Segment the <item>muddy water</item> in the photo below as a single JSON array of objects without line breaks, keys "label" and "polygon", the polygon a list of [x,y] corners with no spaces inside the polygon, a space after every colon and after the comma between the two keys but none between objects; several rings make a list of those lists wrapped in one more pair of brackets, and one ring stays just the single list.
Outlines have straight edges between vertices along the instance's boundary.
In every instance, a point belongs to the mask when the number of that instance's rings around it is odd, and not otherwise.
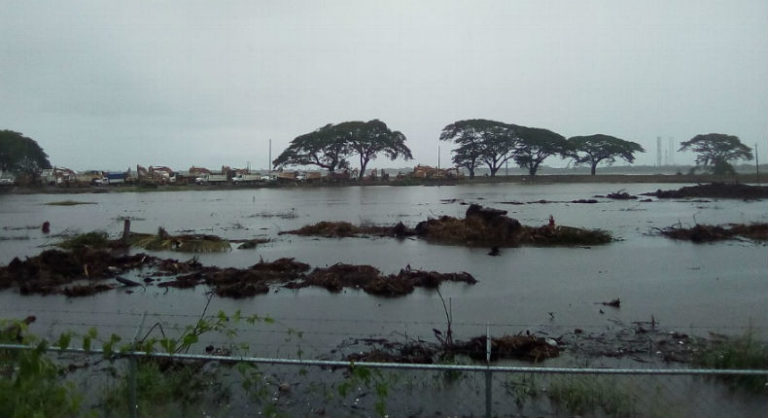
[{"label": "muddy water", "polygon": [[[468,271],[480,281],[474,286],[459,284],[442,285],[442,295],[451,302],[456,334],[465,337],[484,334],[487,323],[495,334],[525,330],[555,333],[579,328],[595,331],[616,325],[654,319],[666,328],[699,335],[712,331],[736,334],[749,327],[768,337],[768,259],[765,245],[737,241],[703,245],[672,241],[652,234],[654,230],[676,224],[768,222],[764,203],[726,200],[696,201],[655,200],[651,202],[599,200],[597,204],[554,203],[513,205],[501,202],[531,202],[543,200],[562,202],[590,198],[623,189],[633,194],[683,186],[646,184],[573,184],[539,185],[500,184],[491,185],[424,187],[370,187],[54,195],[0,195],[0,263],[37,253],[57,239],[44,235],[35,227],[49,220],[52,235],[103,229],[116,237],[122,230],[122,217],[131,217],[134,231],[152,232],[161,226],[172,232],[213,233],[230,239],[269,238],[273,241],[254,250],[239,250],[198,256],[203,264],[242,267],[259,261],[291,256],[318,267],[340,262],[373,265],[388,273],[409,266],[445,272]],[[326,353],[344,338],[376,335],[432,337],[432,328],[444,328],[445,316],[439,296],[423,289],[402,298],[384,299],[351,290],[335,295],[321,289],[282,290],[245,300],[213,299],[210,309],[268,314],[277,319],[279,324],[242,332],[242,337],[253,341],[252,348],[260,353],[293,355],[293,346],[303,344],[302,350]],[[593,248],[504,248],[500,257],[487,256],[488,249],[433,245],[413,239],[315,239],[277,233],[322,220],[344,220],[356,223],[391,224],[401,221],[410,226],[431,216],[462,216],[467,207],[460,202],[478,203],[507,210],[525,225],[545,224],[551,214],[559,224],[608,230],[622,241]],[[88,298],[68,299],[62,296],[24,297],[10,291],[0,292],[0,317],[38,316],[34,329],[41,333],[96,326],[106,331],[133,336],[143,312],[149,312],[147,323],[161,320],[170,325],[192,323],[205,304],[205,289],[169,290],[151,287],[134,291],[114,290]],[[286,344],[283,338],[288,328],[304,331],[303,341]],[[63,200],[87,201],[95,204],[72,206],[49,206],[44,203]],[[621,309],[614,309],[597,303],[621,297]],[[159,257],[190,258],[179,253],[158,253]]]}]

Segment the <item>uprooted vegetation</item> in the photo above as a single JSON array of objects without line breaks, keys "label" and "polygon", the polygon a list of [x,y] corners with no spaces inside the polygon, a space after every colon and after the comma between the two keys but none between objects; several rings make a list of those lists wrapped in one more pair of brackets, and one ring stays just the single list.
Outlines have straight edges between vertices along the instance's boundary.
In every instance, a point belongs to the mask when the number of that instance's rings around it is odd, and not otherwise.
[{"label": "uprooted vegetation", "polygon": [[660,198],[713,198],[736,199],[757,199],[768,198],[768,186],[752,186],[744,184],[738,184],[712,183],[700,185],[683,187],[677,190],[667,190],[663,191],[659,189],[655,192],[642,194],[648,196],[654,196]]},{"label": "uprooted vegetation", "polygon": [[464,219],[446,216],[421,222],[411,229],[400,223],[392,227],[359,227],[346,222],[321,222],[292,231],[287,231],[282,233],[329,237],[348,237],[370,235],[399,237],[416,236],[431,242],[449,244],[473,246],[498,246],[511,247],[521,245],[539,245],[544,246],[567,245],[595,245],[608,243],[612,241],[611,235],[605,231],[555,225],[553,218],[547,226],[535,227],[521,225],[518,220],[506,216],[507,211],[484,207],[473,204],[468,208]]},{"label": "uprooted vegetation", "polygon": [[132,274],[142,279],[147,286],[190,288],[200,285],[207,285],[218,295],[223,297],[242,298],[268,293],[272,287],[279,286],[295,289],[311,286],[322,287],[333,292],[338,292],[346,288],[357,289],[376,296],[394,297],[409,294],[417,287],[432,289],[447,281],[475,284],[476,280],[468,273],[441,273],[430,271],[403,269],[397,274],[385,275],[373,266],[338,264],[328,267],[311,269],[310,265],[287,258],[283,258],[270,262],[262,261],[247,268],[222,268],[202,265],[195,259],[184,262],[172,259],[162,259],[143,254],[127,256],[113,254],[107,251],[87,248],[79,248],[70,252],[52,249],[24,260],[14,258],[6,267],[0,267],[0,288],[17,288],[21,294],[62,294],[73,297],[90,295],[113,289],[120,285],[135,286],[139,283],[121,276]]},{"label": "uprooted vegetation", "polygon": [[686,228],[679,226],[668,227],[660,230],[661,234],[670,238],[678,240],[687,240],[696,243],[700,243],[735,239],[742,238],[760,241],[764,241],[768,240],[768,224],[764,223],[755,223],[751,224],[729,224],[725,226],[698,224],[690,228]]}]

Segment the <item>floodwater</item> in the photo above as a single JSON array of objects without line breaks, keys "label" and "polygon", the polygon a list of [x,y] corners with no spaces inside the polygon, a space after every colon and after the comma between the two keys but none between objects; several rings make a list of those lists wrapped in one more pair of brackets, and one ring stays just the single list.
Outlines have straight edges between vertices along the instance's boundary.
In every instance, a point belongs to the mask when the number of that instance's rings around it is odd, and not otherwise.
[{"label": "floodwater", "polygon": [[[171,233],[209,233],[232,239],[268,238],[272,241],[253,249],[197,256],[203,264],[239,267],[290,256],[316,267],[338,263],[370,264],[389,274],[406,267],[444,272],[467,271],[479,281],[476,285],[443,284],[440,292],[452,309],[454,333],[460,339],[485,334],[487,324],[493,334],[522,332],[527,329],[552,335],[578,328],[593,332],[618,324],[655,320],[665,329],[703,336],[712,331],[737,335],[749,328],[763,337],[768,335],[768,259],[765,244],[741,241],[699,245],[673,241],[655,234],[655,229],[678,225],[768,222],[764,202],[732,200],[690,200],[616,201],[598,198],[598,204],[557,203],[513,205],[502,202],[532,202],[542,200],[568,202],[622,190],[634,194],[684,186],[648,184],[561,184],[541,185],[497,184],[483,185],[390,187],[386,186],[228,190],[61,195],[0,195],[0,264],[38,253],[58,239],[43,235],[37,226],[49,220],[52,235],[103,230],[116,237],[122,232],[123,217],[131,217],[133,232],[154,232],[161,226]],[[306,288],[298,290],[276,289],[269,294],[241,300],[214,298],[208,310],[273,316],[277,323],[243,331],[241,337],[252,341],[251,349],[261,355],[294,355],[295,346],[322,356],[346,338],[375,336],[432,338],[432,328],[445,329],[445,311],[437,293],[422,289],[401,298],[379,298],[352,289],[334,295],[323,289]],[[608,230],[621,241],[589,248],[507,248],[497,257],[487,256],[488,249],[437,245],[413,239],[371,238],[323,239],[277,234],[322,220],[342,220],[357,223],[414,225],[422,220],[443,215],[462,217],[467,207],[460,202],[475,203],[506,210],[525,225],[542,225],[552,215],[558,224]],[[205,288],[186,290],[142,288],[131,293],[121,288],[86,298],[23,296],[9,290],[0,292],[0,318],[38,316],[32,331],[51,335],[64,330],[96,326],[102,334],[135,335],[146,311],[145,330],[153,321],[180,326],[194,323],[206,304]],[[95,204],[53,207],[44,203],[64,200],[86,201]],[[285,342],[286,330],[302,331],[301,341]],[[192,255],[166,252],[156,256],[186,260]],[[598,304],[621,297],[620,310]]]}]

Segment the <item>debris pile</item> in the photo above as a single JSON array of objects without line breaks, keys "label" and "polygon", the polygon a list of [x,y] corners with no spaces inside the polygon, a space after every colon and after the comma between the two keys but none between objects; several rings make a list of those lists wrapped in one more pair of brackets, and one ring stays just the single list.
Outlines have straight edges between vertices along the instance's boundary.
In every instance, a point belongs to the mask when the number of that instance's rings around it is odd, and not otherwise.
[{"label": "debris pile", "polygon": [[[322,287],[337,293],[345,288],[360,289],[370,294],[391,297],[409,294],[417,287],[435,288],[445,281],[461,282],[473,285],[477,281],[468,273],[449,273],[404,269],[397,274],[385,275],[372,266],[339,264],[324,268],[317,268],[310,272],[310,266],[290,258],[283,258],[270,262],[263,261],[246,268],[223,268],[202,265],[195,259],[184,262],[172,259],[161,259],[143,254],[128,256],[118,256],[104,250],[82,248],[74,251],[47,250],[37,256],[22,260],[15,258],[6,267],[0,267],[0,289],[15,287],[22,294],[61,294],[72,297],[89,295],[113,289],[119,285],[130,287],[142,286],[139,282],[120,276],[130,273],[142,278],[146,286],[154,285],[158,287],[189,288],[204,284],[210,287],[218,296],[236,298],[250,297],[269,292],[271,286],[278,285],[293,289],[314,286]],[[116,282],[104,282],[111,278]]]},{"label": "debris pile", "polygon": [[540,227],[522,226],[518,220],[506,216],[507,211],[484,207],[473,204],[468,207],[464,219],[445,216],[420,222],[412,230],[401,223],[391,227],[359,227],[346,222],[321,222],[292,231],[281,232],[287,234],[309,235],[328,237],[350,237],[368,235],[402,237],[414,235],[431,242],[457,245],[499,247],[511,247],[521,245],[540,245],[545,246],[568,245],[592,245],[605,244],[613,241],[609,233],[599,230],[593,230],[564,226],[557,226],[552,222]]},{"label": "debris pile", "polygon": [[338,292],[345,288],[361,289],[367,293],[379,296],[393,297],[408,294],[414,291],[415,287],[436,288],[444,281],[463,282],[469,284],[474,284],[478,281],[468,273],[440,273],[432,271],[427,271],[404,269],[395,275],[384,275],[376,268],[366,265],[353,265],[338,263],[326,268],[316,268],[302,281],[289,284],[285,287],[294,288],[313,286],[322,287],[332,292]]}]

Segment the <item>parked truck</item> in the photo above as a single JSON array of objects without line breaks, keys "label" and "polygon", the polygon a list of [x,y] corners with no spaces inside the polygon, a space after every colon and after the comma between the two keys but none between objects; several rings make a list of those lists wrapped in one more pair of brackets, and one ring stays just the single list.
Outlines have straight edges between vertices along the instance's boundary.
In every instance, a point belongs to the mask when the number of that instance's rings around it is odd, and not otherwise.
[{"label": "parked truck", "polygon": [[201,176],[196,178],[195,181],[198,184],[208,184],[212,183],[219,184],[224,183],[228,181],[228,176],[225,174],[215,174],[212,173],[208,174],[204,174]]},{"label": "parked truck", "polygon": [[241,173],[232,178],[232,181],[237,184],[238,183],[242,184],[243,183],[250,183],[254,182],[263,181],[262,176],[261,174],[243,174]]}]

